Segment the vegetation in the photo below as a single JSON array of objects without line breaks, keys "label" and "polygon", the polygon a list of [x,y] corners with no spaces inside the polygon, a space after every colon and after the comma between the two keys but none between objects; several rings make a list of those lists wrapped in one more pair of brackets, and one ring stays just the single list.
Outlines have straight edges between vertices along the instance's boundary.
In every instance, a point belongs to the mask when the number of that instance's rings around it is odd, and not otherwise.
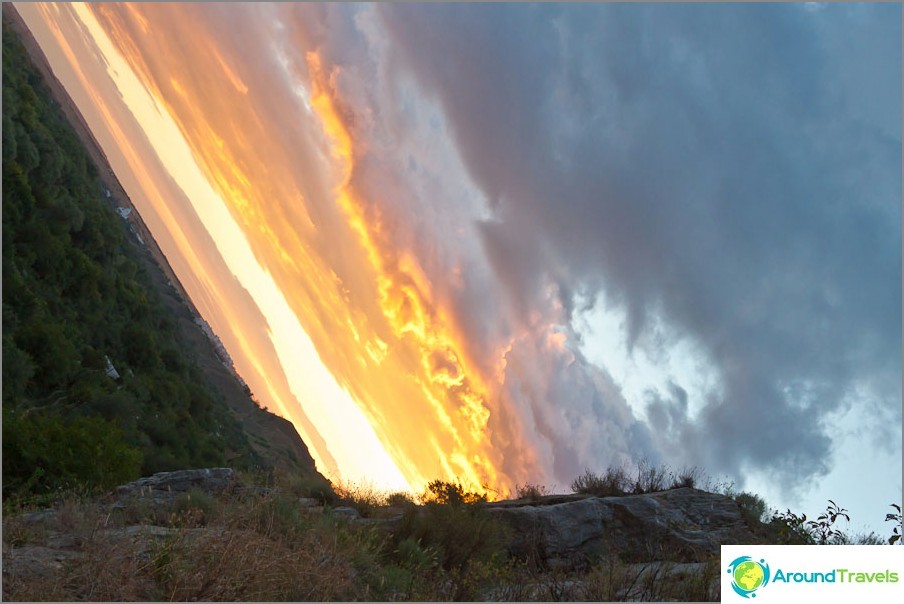
[{"label": "vegetation", "polygon": [[[2,286],[3,498],[50,497],[69,487],[103,488],[161,470],[224,465],[227,458],[240,457],[247,466],[264,463],[253,453],[240,425],[205,387],[200,372],[142,265],[137,246],[105,197],[96,169],[34,68],[17,37],[3,21],[3,139]],[[112,378],[106,373],[111,363],[120,377]]]},{"label": "vegetation", "polygon": [[[72,601],[77,600],[228,600],[237,601],[370,600],[393,601],[427,600],[564,601],[717,601],[720,566],[716,558],[690,569],[672,562],[627,563],[605,552],[581,569],[552,568],[510,554],[506,545],[512,536],[498,523],[493,522],[479,495],[473,498],[456,482],[434,481],[420,499],[431,501],[417,505],[408,498],[400,515],[386,517],[385,503],[399,494],[383,494],[373,489],[353,488],[324,509],[298,506],[298,497],[312,492],[289,476],[252,477],[269,487],[252,495],[238,497],[189,491],[164,510],[142,500],[110,509],[85,496],[71,495],[53,513],[36,521],[20,514],[3,515],[4,551],[32,546],[52,547],[64,533],[74,545],[70,555],[49,575],[34,572],[34,560],[27,558],[28,571],[4,561],[3,599]],[[795,536],[785,542],[828,543],[880,543],[876,535],[847,537],[834,525],[846,512],[832,501],[815,522],[787,511],[764,523],[756,518],[762,499],[738,495],[734,499],[749,502],[750,518],[771,530],[787,525]],[[386,522],[352,522],[330,513],[330,505],[342,505],[366,491],[368,505],[380,500],[371,517],[388,518]]]},{"label": "vegetation", "polygon": [[603,497],[657,492],[669,489],[688,487],[693,488],[699,481],[701,473],[698,468],[685,468],[676,473],[666,466],[656,466],[641,460],[632,476],[623,466],[610,466],[602,476],[588,469],[571,483],[571,488],[574,493],[592,495]]}]

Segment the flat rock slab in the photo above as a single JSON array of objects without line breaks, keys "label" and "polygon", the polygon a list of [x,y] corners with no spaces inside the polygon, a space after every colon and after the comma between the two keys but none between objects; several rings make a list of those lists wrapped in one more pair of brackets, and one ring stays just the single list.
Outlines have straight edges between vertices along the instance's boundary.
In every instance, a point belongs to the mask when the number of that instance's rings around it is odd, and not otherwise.
[{"label": "flat rock slab", "polygon": [[526,558],[545,561],[552,566],[579,566],[608,555],[616,555],[624,562],[639,562],[652,560],[703,561],[718,555],[720,544],[751,543],[753,539],[736,503],[729,497],[691,488],[679,488],[662,492],[616,497],[591,497],[547,505],[488,505],[487,509],[514,529],[514,539],[511,545],[512,552]]},{"label": "flat rock slab", "polygon": [[169,472],[160,472],[116,488],[115,492],[117,496],[139,495],[151,497],[162,494],[179,494],[195,489],[210,493],[219,493],[234,485],[236,481],[234,471],[229,468],[207,468],[203,469],[184,470]]}]

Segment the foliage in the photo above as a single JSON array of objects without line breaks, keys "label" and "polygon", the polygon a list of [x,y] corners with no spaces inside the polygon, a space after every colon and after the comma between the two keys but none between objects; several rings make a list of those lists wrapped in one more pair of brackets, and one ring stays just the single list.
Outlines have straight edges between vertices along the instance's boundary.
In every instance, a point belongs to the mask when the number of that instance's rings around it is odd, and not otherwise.
[{"label": "foliage", "polygon": [[742,492],[732,496],[739,507],[740,511],[748,526],[753,527],[764,522],[767,514],[767,504],[761,497],[755,494],[747,492]]},{"label": "foliage", "polygon": [[409,507],[415,505],[415,501],[411,493],[404,491],[392,492],[386,496],[386,505],[392,507]]},{"label": "foliage", "polygon": [[322,504],[335,505],[338,501],[338,497],[333,488],[333,486],[330,482],[318,475],[312,477],[293,474],[286,476],[284,475],[277,479],[278,483],[285,485],[284,489],[293,494],[299,497],[311,498],[315,499]]},{"label": "foliage", "polygon": [[610,467],[604,476],[600,476],[588,469],[574,480],[571,485],[572,492],[582,494],[593,495],[601,497],[625,495],[627,489],[628,479],[623,469],[619,467]]},{"label": "foliage", "polygon": [[640,460],[632,478],[622,466],[610,466],[602,476],[588,469],[571,483],[572,492],[602,497],[649,493],[678,488],[694,488],[699,483],[702,472],[696,467],[685,468],[676,474],[664,465],[656,466],[644,460]]},{"label": "foliage", "polygon": [[544,485],[527,483],[516,485],[516,495],[518,499],[523,499],[535,501],[551,494],[548,488]]},{"label": "foliage", "polygon": [[[270,487],[235,496],[214,497],[199,491],[189,492],[155,513],[112,513],[85,497],[62,500],[52,512],[36,520],[15,512],[3,515],[4,563],[3,599],[7,600],[93,600],[159,601],[163,600],[422,601],[713,601],[718,599],[719,559],[712,557],[701,567],[666,561],[628,562],[609,552],[578,569],[529,564],[505,553],[512,536],[495,526],[491,514],[479,503],[409,505],[397,523],[341,522],[315,508],[300,507],[291,476],[261,477]],[[31,559],[16,559],[16,552],[29,546],[52,547],[65,534],[75,555],[55,565],[35,565]],[[814,522],[790,512],[775,515],[815,542]],[[828,543],[877,544],[880,539],[874,534],[849,537],[843,534],[829,538]],[[831,501],[823,520],[831,527],[845,512]],[[137,530],[135,525],[157,524],[154,531]],[[762,500],[751,494],[752,510],[758,509]],[[893,505],[892,521],[898,521],[899,506]]]},{"label": "foliage", "polygon": [[806,514],[798,515],[789,509],[780,513],[776,511],[773,515],[771,523],[778,528],[776,538],[777,544],[784,545],[802,545],[813,544],[815,541],[813,534],[808,529]]},{"label": "foliage", "polygon": [[842,532],[834,526],[839,517],[844,517],[847,521],[851,521],[846,509],[840,508],[833,500],[828,500],[829,504],[825,512],[818,517],[816,521],[808,521],[807,525],[817,544],[824,545],[829,543],[843,536]]},{"label": "foliage", "polygon": [[509,528],[495,521],[489,512],[478,504],[487,500],[485,495],[465,490],[461,484],[435,480],[430,483],[422,498],[426,505],[407,507],[393,534],[397,546],[406,539],[411,539],[420,546],[436,553],[440,565],[446,570],[455,569],[462,570],[469,562],[490,560],[503,554]]},{"label": "foliage", "polygon": [[366,518],[373,517],[378,510],[386,504],[386,495],[377,489],[372,484],[356,483],[345,481],[340,481],[334,485],[334,489],[338,498],[338,503],[356,509],[362,517]]},{"label": "foliage", "polygon": [[460,482],[451,482],[439,480],[434,480],[428,484],[425,491],[421,496],[421,500],[425,503],[431,503],[455,506],[487,501],[487,497],[486,493],[479,493],[475,491],[466,491]]},{"label": "foliage", "polygon": [[82,486],[89,488],[109,488],[128,481],[135,477],[141,464],[141,452],[125,442],[122,431],[115,425],[99,417],[79,417],[65,422],[57,416],[23,412],[3,407],[3,445],[4,489],[37,495],[48,495]]},{"label": "foliage", "polygon": [[901,540],[902,534],[902,519],[901,506],[894,504],[889,505],[894,508],[897,513],[887,513],[885,520],[887,522],[894,522],[893,529],[893,534],[888,539],[888,544],[893,545]]},{"label": "foliage", "polygon": [[[190,346],[186,345],[146,271],[149,262],[105,197],[96,169],[12,30],[3,22],[2,286],[2,379],[3,410],[16,413],[4,419],[3,496],[39,494],[81,480],[93,485],[178,468],[223,465],[229,456],[238,456],[249,465],[261,465],[238,422],[205,386]],[[121,377],[114,379],[105,375],[109,360]]]},{"label": "foliage", "polygon": [[667,469],[661,466],[657,467],[643,460],[638,465],[636,476],[633,482],[631,489],[634,494],[640,494],[661,491],[665,489]]},{"label": "foliage", "polygon": [[201,524],[207,524],[212,518],[217,508],[217,501],[214,496],[207,492],[199,489],[191,489],[176,498],[173,505],[173,509],[175,516],[192,525]]},{"label": "foliage", "polygon": [[701,472],[697,467],[683,468],[677,475],[672,474],[670,489],[683,488],[695,488],[699,481],[699,476]]}]

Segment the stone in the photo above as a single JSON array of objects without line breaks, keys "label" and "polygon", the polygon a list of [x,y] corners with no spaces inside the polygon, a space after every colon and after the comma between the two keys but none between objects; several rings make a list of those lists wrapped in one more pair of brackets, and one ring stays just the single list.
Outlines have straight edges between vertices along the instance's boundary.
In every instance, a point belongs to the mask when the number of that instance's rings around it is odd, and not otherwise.
[{"label": "stone", "polygon": [[351,507],[344,506],[340,506],[332,509],[332,513],[334,517],[345,518],[345,519],[354,520],[360,519],[361,517],[358,511]]},{"label": "stone", "polygon": [[145,477],[128,484],[117,487],[115,491],[116,495],[120,497],[132,495],[151,497],[176,495],[195,489],[214,494],[220,493],[228,488],[236,485],[234,471],[229,468],[206,468],[157,473],[149,477]]},{"label": "stone", "polygon": [[719,555],[721,544],[753,543],[754,539],[742,517],[737,504],[729,497],[690,488],[679,488],[661,492],[617,497],[586,497],[545,505],[541,501],[525,505],[504,502],[500,505],[486,504],[486,509],[513,528],[512,553],[524,558],[545,562],[550,566],[580,567],[607,555],[616,555],[621,561],[629,563],[662,560],[689,562],[702,562]]}]

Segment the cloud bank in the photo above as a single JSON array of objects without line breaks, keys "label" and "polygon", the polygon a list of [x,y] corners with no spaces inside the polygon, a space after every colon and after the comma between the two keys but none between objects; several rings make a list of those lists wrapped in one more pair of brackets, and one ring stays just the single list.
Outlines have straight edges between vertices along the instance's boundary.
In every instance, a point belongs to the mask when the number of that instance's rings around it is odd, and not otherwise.
[{"label": "cloud bank", "polygon": [[[814,12],[800,5],[295,5],[95,5],[92,10],[146,86],[174,118],[210,180],[316,346],[321,361],[354,398],[399,468],[412,485],[444,474],[505,487],[528,481],[566,486],[585,469],[646,459],[678,466],[696,464],[739,481],[754,471],[792,491],[827,474],[836,450],[832,423],[855,408],[878,448],[901,451],[901,32],[900,5],[830,5]],[[664,367],[701,365],[712,378],[702,386],[680,369],[637,394],[594,349],[644,357]],[[325,453],[340,435],[301,416]],[[607,313],[624,318],[624,332],[601,329],[596,319]],[[285,376],[305,372],[281,359]]]}]

